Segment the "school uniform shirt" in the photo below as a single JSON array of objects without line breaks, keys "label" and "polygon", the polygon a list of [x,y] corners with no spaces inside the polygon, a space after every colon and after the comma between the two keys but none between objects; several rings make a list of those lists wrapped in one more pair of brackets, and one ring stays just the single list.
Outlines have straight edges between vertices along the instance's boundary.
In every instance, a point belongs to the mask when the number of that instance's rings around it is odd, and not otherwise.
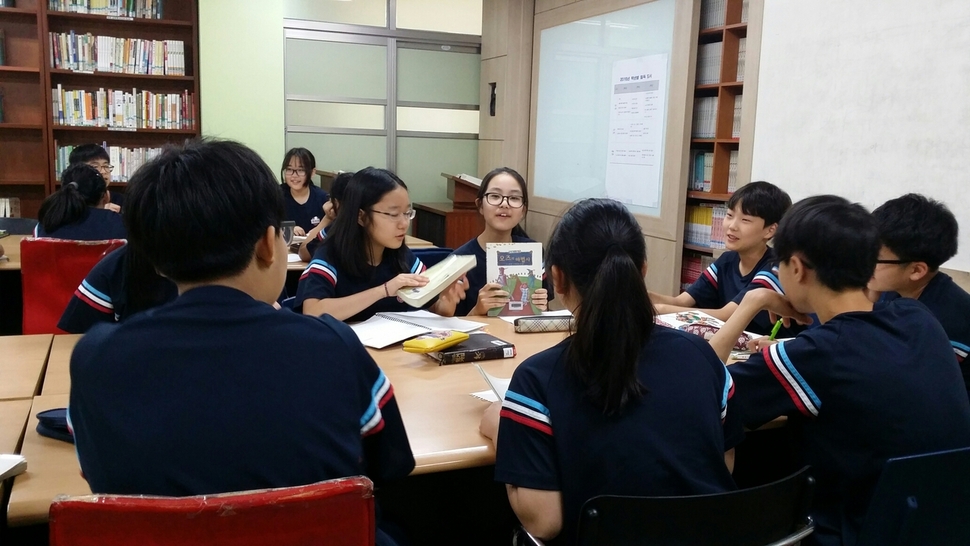
[{"label": "school uniform shirt", "polygon": [[817,482],[812,514],[817,527],[808,544],[854,545],[876,480],[888,458],[970,446],[970,407],[960,373],[944,330],[921,303],[910,299],[900,299],[866,312],[846,312],[815,328],[807,330],[794,339],[774,344],[729,368],[737,386],[732,408],[750,430],[782,415],[787,415],[802,444],[800,451],[806,464],[812,465]]},{"label": "school uniform shirt", "polygon": [[127,233],[120,214],[106,209],[92,207],[88,207],[83,217],[75,223],[64,225],[49,233],[45,231],[41,223],[37,224],[34,231],[34,236],[87,241],[95,241],[113,239],[127,239]]},{"label": "school uniform shirt", "polygon": [[[739,305],[748,292],[760,288],[766,288],[772,290],[781,295],[785,295],[778,276],[778,268],[776,263],[770,263],[770,268],[756,272],[747,286],[739,292],[731,301]],[[752,320],[745,329],[757,334],[766,335],[770,334],[774,326],[767,311],[760,311]],[[790,327],[782,326],[777,333],[776,337],[780,339],[794,337],[809,326],[796,324],[793,320]],[[817,324],[817,317],[813,316],[813,324]]]},{"label": "school uniform shirt", "polygon": [[[458,255],[474,255],[477,261],[475,267],[466,273],[468,284],[465,299],[460,301],[456,307],[455,316],[466,316],[476,307],[480,290],[488,283],[487,274],[486,252],[475,237],[457,249],[451,254]],[[554,300],[554,292],[548,276],[543,274],[543,286],[548,292],[548,301]],[[531,243],[536,242],[528,237],[512,235],[512,241],[518,243]]]},{"label": "school uniform shirt", "polygon": [[[966,358],[970,350],[970,295],[956,284],[946,273],[937,272],[924,289],[918,298],[919,302],[925,305],[941,324],[948,337],[961,369],[965,385],[970,394],[970,361]],[[882,295],[882,301],[891,301],[901,297],[897,292],[887,292]]]},{"label": "school uniform shirt", "polygon": [[136,315],[121,324],[97,324],[78,343],[70,359],[71,387],[69,415],[81,468],[94,493],[183,496],[301,485],[348,476],[365,474],[378,484],[409,475],[415,464],[390,382],[347,326],[331,317],[310,317],[277,310],[235,289],[222,286],[204,286],[187,291],[175,301]]},{"label": "school uniform shirt", "polygon": [[[327,244],[321,244],[314,253],[312,260],[302,274],[299,281],[294,306],[294,311],[301,312],[305,299],[321,299],[346,297],[381,285],[402,273],[420,274],[426,270],[424,263],[405,247],[405,259],[409,269],[399,272],[397,265],[386,259],[376,267],[371,268],[371,274],[366,277],[355,277],[340,271],[332,264],[329,255],[332,247]],[[398,300],[395,293],[391,292],[389,297],[385,297],[346,320],[350,322],[354,322],[366,320],[379,312],[401,312],[415,310],[411,306]],[[432,305],[437,299],[433,299],[425,307]]]},{"label": "school uniform shirt", "polygon": [[308,232],[320,222],[324,215],[323,206],[329,199],[327,192],[313,185],[309,185],[310,193],[306,202],[302,204],[298,203],[292,196],[291,189],[288,185],[282,183],[281,188],[283,194],[285,207],[285,219],[294,222],[306,232]]},{"label": "school uniform shirt", "polygon": [[[128,283],[126,277],[128,247],[125,245],[109,254],[99,261],[75,291],[58,323],[57,328],[70,333],[85,333],[95,324],[103,322],[112,323],[126,319],[130,313],[127,307],[127,291]],[[160,279],[158,283],[160,303],[166,303],[175,299],[179,295],[176,285],[166,279]]]},{"label": "school uniform shirt", "polygon": [[495,480],[529,489],[561,491],[563,502],[563,528],[555,544],[574,544],[577,523],[582,504],[591,497],[602,495],[690,495],[730,491],[736,487],[724,461],[724,454],[744,437],[739,421],[724,422],[727,405],[734,392],[730,374],[708,344],[698,336],[656,326],[641,352],[637,374],[645,393],[617,416],[605,416],[601,410],[589,402],[578,379],[565,370],[565,353],[571,338],[524,361],[514,373],[501,410],[496,459]]}]

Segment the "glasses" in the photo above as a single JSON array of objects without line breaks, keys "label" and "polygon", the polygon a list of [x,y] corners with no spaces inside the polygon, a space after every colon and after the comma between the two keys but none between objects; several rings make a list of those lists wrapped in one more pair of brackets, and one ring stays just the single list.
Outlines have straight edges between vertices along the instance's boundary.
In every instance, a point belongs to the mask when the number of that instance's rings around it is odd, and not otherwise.
[{"label": "glasses", "polygon": [[489,205],[498,207],[502,205],[503,201],[507,202],[510,208],[521,208],[524,204],[524,197],[520,195],[511,195],[507,196],[497,193],[485,193],[485,200]]},{"label": "glasses", "polygon": [[100,172],[104,173],[105,172],[109,173],[113,171],[114,170],[114,166],[109,164],[110,165],[90,165]]},{"label": "glasses", "polygon": [[877,259],[876,264],[893,264],[898,265],[911,263],[911,260],[889,259]]},{"label": "glasses", "polygon": [[296,169],[286,168],[285,170],[285,174],[289,176],[297,175],[298,176],[304,176],[307,172],[303,169]]},{"label": "glasses", "polygon": [[371,209],[371,212],[378,213],[388,217],[394,221],[399,221],[402,217],[407,219],[409,221],[413,220],[416,214],[416,209],[410,208],[402,213],[398,212],[393,213],[375,210],[376,209]]}]

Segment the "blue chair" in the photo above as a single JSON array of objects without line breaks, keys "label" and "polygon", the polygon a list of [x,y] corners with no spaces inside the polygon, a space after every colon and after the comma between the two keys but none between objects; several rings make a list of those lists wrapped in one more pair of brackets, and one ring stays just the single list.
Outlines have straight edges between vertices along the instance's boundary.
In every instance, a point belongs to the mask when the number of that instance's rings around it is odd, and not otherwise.
[{"label": "blue chair", "polygon": [[410,250],[429,268],[443,260],[453,252],[453,249],[448,248],[435,247],[431,248],[415,248]]},{"label": "blue chair", "polygon": [[857,542],[858,546],[918,545],[922,546],[970,544],[970,447],[960,449],[889,459],[877,483]]}]

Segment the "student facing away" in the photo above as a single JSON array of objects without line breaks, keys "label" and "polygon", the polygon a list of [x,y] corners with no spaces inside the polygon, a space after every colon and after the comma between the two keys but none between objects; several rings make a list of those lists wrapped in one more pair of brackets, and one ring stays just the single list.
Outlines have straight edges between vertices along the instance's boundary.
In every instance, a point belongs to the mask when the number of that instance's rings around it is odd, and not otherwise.
[{"label": "student facing away", "polygon": [[121,216],[117,213],[103,208],[108,199],[106,182],[99,172],[89,165],[81,163],[69,166],[61,175],[61,188],[44,200],[39,211],[39,221],[34,231],[34,237],[49,237],[65,239],[91,241],[111,239],[125,239],[127,235]]},{"label": "student facing away", "polygon": [[[272,306],[284,284],[288,252],[280,230],[284,215],[283,199],[271,170],[256,153],[240,144],[224,141],[195,141],[167,149],[137,172],[129,184],[125,209],[131,244],[177,285],[181,295],[174,301],[135,316],[120,324],[96,324],[78,343],[72,355],[69,414],[81,468],[94,493],[183,496],[309,484],[323,480],[364,474],[379,485],[408,475],[415,465],[390,383],[349,327],[331,317],[311,317],[275,310]],[[389,544],[378,529],[378,544]]]},{"label": "student facing away", "polygon": [[481,432],[496,442],[495,480],[506,483],[511,506],[526,530],[542,539],[558,538],[554,544],[574,544],[581,504],[596,495],[686,495],[722,492],[735,489],[728,462],[734,453],[726,454],[744,436],[739,422],[725,424],[724,418],[734,385],[725,367],[702,338],[656,325],[643,278],[646,267],[646,247],[638,222],[621,203],[607,199],[586,199],[570,208],[552,234],[547,261],[558,298],[577,317],[575,333],[557,345],[526,360],[515,370],[504,402],[492,404],[482,419]]},{"label": "student facing away", "polygon": [[764,348],[729,368],[737,386],[731,409],[750,430],[784,414],[799,435],[804,462],[811,465],[817,482],[811,513],[817,527],[806,544],[854,546],[872,491],[887,458],[970,446],[970,404],[946,332],[923,305],[907,297],[874,307],[867,296],[866,286],[872,276],[880,246],[876,221],[863,207],[836,196],[816,196],[796,203],[781,222],[774,238],[784,296],[768,288],[747,292],[737,310],[710,342],[722,360],[727,358],[740,331],[762,309],[807,322],[809,312],[817,315],[820,325],[795,337]]},{"label": "student facing away", "polygon": [[324,205],[328,199],[327,192],[315,186],[312,179],[315,167],[315,159],[312,153],[305,148],[293,148],[286,153],[281,170],[283,182],[280,187],[283,193],[286,213],[286,219],[296,223],[294,234],[300,236],[304,236],[322,221],[324,214]]},{"label": "student facing away", "polygon": [[312,259],[313,254],[326,237],[326,229],[335,221],[340,202],[344,197],[344,192],[347,185],[354,176],[354,172],[340,172],[334,179],[331,185],[329,199],[323,206],[324,216],[317,225],[306,234],[306,238],[301,244],[298,251],[301,260],[308,262]]},{"label": "student facing away", "polygon": [[[111,174],[114,170],[114,166],[110,164],[110,156],[103,146],[92,143],[79,145],[72,149],[68,159],[69,165],[74,165],[79,163],[83,163],[94,167],[102,176],[107,184],[111,184]],[[108,201],[103,207],[114,212],[120,212],[123,201],[124,194],[117,192],[112,193],[109,188],[106,192],[108,196]]]}]

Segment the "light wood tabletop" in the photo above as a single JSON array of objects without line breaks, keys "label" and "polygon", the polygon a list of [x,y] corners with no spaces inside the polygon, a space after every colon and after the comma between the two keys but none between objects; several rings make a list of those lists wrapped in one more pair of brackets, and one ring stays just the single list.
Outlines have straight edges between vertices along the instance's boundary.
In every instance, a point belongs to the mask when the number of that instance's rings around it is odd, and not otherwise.
[{"label": "light wood tabletop", "polygon": [[21,270],[21,262],[20,241],[29,236],[27,235],[10,235],[0,239],[0,244],[4,249],[4,255],[9,259],[0,261],[0,270]]},{"label": "light wood tabletop", "polygon": [[[0,453],[19,453],[21,441],[23,438],[32,400],[26,399],[20,400],[10,400],[0,401]],[[5,490],[4,486],[5,482],[0,482],[0,498],[2,498]]]},{"label": "light wood tabletop", "polygon": [[39,392],[40,381],[51,345],[53,337],[50,333],[24,336],[0,336],[0,400],[19,399],[29,399]]},{"label": "light wood tabletop", "polygon": [[63,335],[55,335],[52,343],[41,394],[45,395],[70,394],[70,376],[69,369],[71,354],[76,343],[81,338],[83,334],[67,334]]}]

